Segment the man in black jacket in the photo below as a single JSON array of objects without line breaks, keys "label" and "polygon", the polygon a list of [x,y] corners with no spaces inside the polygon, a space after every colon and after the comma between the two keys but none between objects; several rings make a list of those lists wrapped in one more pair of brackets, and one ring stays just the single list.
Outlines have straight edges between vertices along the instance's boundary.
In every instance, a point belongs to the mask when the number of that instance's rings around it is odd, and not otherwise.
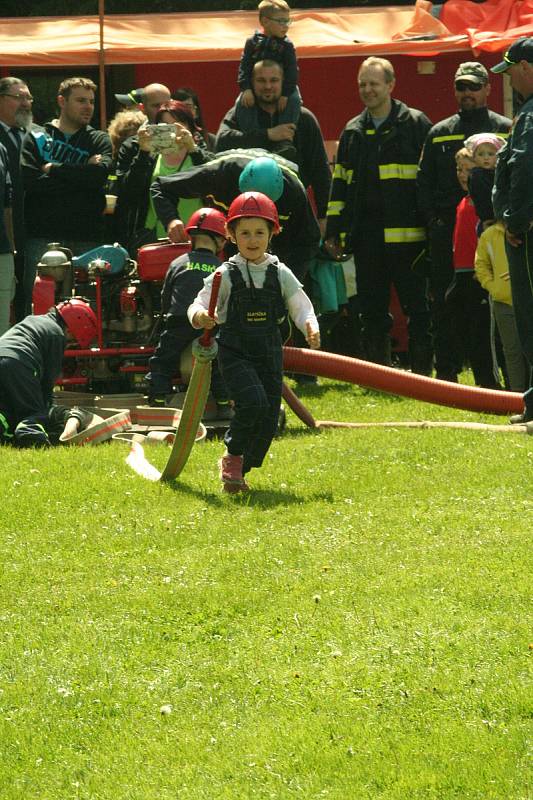
[{"label": "man in black jacket", "polygon": [[107,133],[91,128],[90,123],[94,112],[96,85],[88,79],[75,77],[61,82],[57,99],[60,111],[58,119],[46,124],[42,130],[34,130],[25,139],[22,154],[22,170],[26,192],[25,201],[25,219],[28,238],[26,242],[26,281],[30,298],[37,265],[49,242],[58,241],[78,255],[101,244],[103,239],[103,213],[105,206],[105,188],[112,157],[111,142]]},{"label": "man in black jacket", "polygon": [[14,444],[20,447],[42,447],[50,444],[49,426],[58,422],[62,417],[52,411],[53,387],[62,370],[64,353],[67,343],[76,343],[83,348],[88,347],[97,334],[97,321],[95,313],[86,302],[78,298],[73,298],[57,305],[44,315],[29,315],[0,337],[0,443]]},{"label": "man in black jacket", "polygon": [[386,59],[371,57],[362,62],[358,76],[359,94],[367,109],[349,121],[341,134],[328,209],[326,245],[332,255],[337,257],[344,252],[354,252],[356,267],[357,289],[362,315],[364,345],[367,359],[388,366],[391,362],[391,345],[389,333],[393,323],[389,312],[391,283],[395,286],[403,310],[408,318],[409,346],[411,365],[414,372],[430,374],[432,357],[429,312],[424,281],[412,267],[421,256],[425,245],[425,231],[416,205],[416,170],[424,140],[431,123],[423,113],[391,98],[395,83],[393,65]]},{"label": "man in black jacket", "polygon": [[456,176],[455,153],[464,146],[465,139],[474,134],[489,132],[498,133],[505,137],[511,127],[511,120],[488,109],[487,102],[490,92],[489,74],[480,62],[465,62],[460,64],[455,74],[455,96],[459,106],[458,112],[433,126],[427,136],[419,167],[418,178],[419,206],[427,226],[431,263],[430,282],[435,358],[436,378],[453,381],[462,367],[454,350],[446,316],[444,312],[444,297],[454,275],[452,259],[452,240],[457,205],[464,195]]},{"label": "man in black jacket", "polygon": [[507,146],[502,150],[497,164],[493,202],[496,219],[502,219],[506,230],[506,249],[509,266],[513,305],[520,344],[529,366],[529,384],[524,395],[524,412],[511,417],[510,423],[524,423],[533,421],[533,187],[533,37],[522,37],[514,42],[505,53],[502,61],[491,69],[492,73],[508,73],[512,88],[525,100],[517,113]]},{"label": "man in black jacket", "polygon": [[0,142],[7,152],[12,194],[12,209],[15,249],[14,257],[16,284],[14,303],[15,320],[20,321],[30,309],[31,297],[24,297],[24,191],[20,160],[22,142],[32,123],[32,97],[26,82],[16,77],[0,78]]},{"label": "man in black jacket", "polygon": [[302,280],[319,244],[320,233],[316,218],[309,202],[305,189],[290,163],[284,159],[259,149],[222,152],[209,162],[176,175],[157,179],[151,188],[152,198],[157,215],[165,227],[169,238],[175,242],[188,240],[183,223],[176,215],[176,208],[181,198],[200,198],[225,213],[232,201],[240,193],[239,180],[242,170],[253,160],[262,156],[269,156],[277,162],[281,170],[283,181],[283,191],[276,203],[282,229],[281,233],[272,240],[271,250]]},{"label": "man in black jacket", "polygon": [[322,234],[325,228],[325,221],[331,178],[328,160],[319,124],[313,113],[302,106],[298,123],[278,124],[278,102],[281,96],[283,83],[283,67],[277,62],[265,60],[257,63],[254,67],[252,81],[252,89],[255,96],[259,128],[246,133],[238,129],[235,105],[228,111],[221,123],[216,137],[216,152],[239,148],[261,148],[278,154],[298,164],[300,178],[304,186],[312,188],[317,210],[317,214]]}]

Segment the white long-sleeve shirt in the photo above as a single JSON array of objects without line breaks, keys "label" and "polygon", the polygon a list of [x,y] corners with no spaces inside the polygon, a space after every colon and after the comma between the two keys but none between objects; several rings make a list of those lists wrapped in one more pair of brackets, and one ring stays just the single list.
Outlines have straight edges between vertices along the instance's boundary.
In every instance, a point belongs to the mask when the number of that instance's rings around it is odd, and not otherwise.
[{"label": "white long-sleeve shirt", "polygon": [[[277,265],[282,296],[291,318],[302,333],[306,336],[307,330],[306,325],[310,322],[312,334],[319,330],[318,322],[311,302],[297,278],[287,266],[279,261],[277,257],[268,254],[264,261],[259,264],[248,263],[248,268],[255,287],[259,289],[263,287],[268,266],[271,262]],[[240,270],[246,285],[250,286],[246,260],[238,253],[217,269],[222,275],[216,310],[219,325],[226,321],[229,298],[232,287],[229,271],[229,264],[237,265]],[[187,314],[192,327],[200,327],[193,324],[194,315],[198,312],[208,312],[213,276],[213,273],[204,280],[204,286],[188,309]]]}]

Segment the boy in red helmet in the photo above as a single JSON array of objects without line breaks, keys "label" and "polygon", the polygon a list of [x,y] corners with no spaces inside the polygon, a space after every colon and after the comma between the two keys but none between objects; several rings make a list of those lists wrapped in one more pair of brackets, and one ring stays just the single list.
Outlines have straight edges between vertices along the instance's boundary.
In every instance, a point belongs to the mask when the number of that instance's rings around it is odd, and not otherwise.
[{"label": "boy in red helmet", "polygon": [[68,342],[76,343],[83,348],[88,347],[97,334],[96,317],[89,304],[77,297],[54,306],[46,315],[29,316],[8,330],[0,339],[0,443],[9,443],[21,447],[37,447],[50,445],[49,424],[57,425],[58,418],[52,405],[53,387],[62,370],[64,351]]},{"label": "boy in red helmet", "polygon": [[223,490],[231,494],[249,490],[244,476],[251,468],[261,466],[276,431],[281,400],[282,378],[282,343],[279,324],[288,312],[313,349],[320,347],[319,327],[312,305],[301,284],[289,268],[267,252],[272,237],[281,231],[276,206],[267,196],[257,192],[246,192],[235,199],[228,210],[227,227],[229,236],[240,251],[221,266],[222,278],[214,320],[208,314],[212,275],[204,283],[204,287],[187,312],[194,328],[210,328],[219,323],[218,344],[218,364],[236,411],[225,436],[226,452],[219,463]]},{"label": "boy in red helmet", "polygon": [[[172,393],[174,375],[179,371],[180,359],[183,350],[202,333],[192,328],[187,316],[187,309],[203,286],[204,278],[214,272],[222,262],[217,254],[221,252],[226,241],[226,218],[219,210],[205,207],[199,209],[192,214],[185,228],[192,242],[192,250],[180,256],[171,263],[164,280],[161,298],[161,316],[164,326],[154,353],[149,362],[150,370],[146,377],[149,385],[149,403],[155,406],[164,406]],[[217,403],[217,418],[225,418],[231,414],[225,388],[215,364],[212,373],[212,391]]]}]

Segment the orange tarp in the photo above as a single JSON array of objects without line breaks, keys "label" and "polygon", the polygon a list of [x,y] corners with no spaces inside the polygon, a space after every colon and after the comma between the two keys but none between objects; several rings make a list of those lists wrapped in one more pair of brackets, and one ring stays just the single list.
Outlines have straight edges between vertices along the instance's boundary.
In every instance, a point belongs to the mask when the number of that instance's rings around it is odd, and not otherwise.
[{"label": "orange tarp", "polygon": [[[377,54],[435,55],[440,52],[474,48],[491,51],[502,49],[517,36],[533,34],[533,0],[491,0],[478,4],[465,0],[449,0],[443,7],[440,21],[430,14],[432,4],[427,0],[417,0],[416,5],[407,7],[341,8],[330,10],[292,10],[293,23],[290,32],[300,58]],[[257,13],[237,11],[138,15],[106,15],[104,29],[105,62],[109,64],[138,63],[235,61],[239,59],[244,41],[257,25]],[[99,41],[99,22],[96,16],[65,18],[0,18],[0,63],[7,66],[93,65],[98,63]]]},{"label": "orange tarp", "polygon": [[[239,60],[244,41],[257,26],[257,12],[202,12],[186,14],[106,15],[104,30],[105,60],[107,64],[214,61]],[[339,8],[332,10],[293,10],[291,15],[294,21],[289,34],[296,45],[299,58],[354,55],[361,53],[383,53],[406,52],[405,35],[445,36],[438,44],[437,50],[463,49],[467,44],[466,36],[447,36],[447,30],[429,12],[432,3],[418,0],[416,7]],[[98,64],[99,26],[98,17],[74,17],[69,19],[47,18],[0,18],[0,63],[10,66],[88,64]],[[419,54],[435,51],[435,42],[410,41],[408,51]]]},{"label": "orange tarp", "polygon": [[498,52],[504,49],[516,39],[522,36],[533,36],[533,0],[486,0],[483,4],[479,5],[461,0],[449,0],[442,9],[441,20],[452,33],[466,30],[472,48],[492,52]]}]

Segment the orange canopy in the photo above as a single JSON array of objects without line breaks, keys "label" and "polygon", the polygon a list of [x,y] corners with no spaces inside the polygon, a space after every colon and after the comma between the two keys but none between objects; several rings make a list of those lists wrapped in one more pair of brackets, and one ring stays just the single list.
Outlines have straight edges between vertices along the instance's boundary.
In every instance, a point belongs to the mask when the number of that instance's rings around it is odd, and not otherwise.
[{"label": "orange canopy", "polygon": [[[216,61],[234,61],[239,59],[245,38],[257,27],[257,13],[239,11],[136,15],[106,15],[104,30],[105,60],[107,64]],[[437,50],[462,49],[469,44],[464,35],[448,37],[445,27],[428,13],[432,3],[418,0],[416,7],[341,8],[327,11],[317,10],[294,10],[291,15],[294,21],[290,34],[297,48],[299,57],[329,57],[371,52],[405,52],[406,42],[402,40],[405,35],[444,35]],[[0,18],[0,51],[2,63],[9,66],[54,65],[90,65],[98,63],[99,39],[99,24],[97,16],[65,18]],[[417,41],[409,44],[410,51],[422,54],[426,49],[435,52],[435,42]]]},{"label": "orange canopy", "polygon": [[[533,0],[489,0],[481,5],[465,0],[449,0],[443,8],[440,22],[430,14],[432,5],[428,0],[417,0],[416,5],[408,7],[341,8],[330,10],[293,10],[294,23],[290,33],[300,58],[402,53],[422,56],[447,51],[474,48],[498,51],[519,35],[533,33]],[[104,49],[106,64],[138,63],[235,61],[239,59],[244,40],[257,25],[257,13],[239,11],[136,15],[106,15],[104,29]],[[5,66],[95,65],[99,59],[99,21],[97,16],[66,18],[0,18],[0,58]]]}]

